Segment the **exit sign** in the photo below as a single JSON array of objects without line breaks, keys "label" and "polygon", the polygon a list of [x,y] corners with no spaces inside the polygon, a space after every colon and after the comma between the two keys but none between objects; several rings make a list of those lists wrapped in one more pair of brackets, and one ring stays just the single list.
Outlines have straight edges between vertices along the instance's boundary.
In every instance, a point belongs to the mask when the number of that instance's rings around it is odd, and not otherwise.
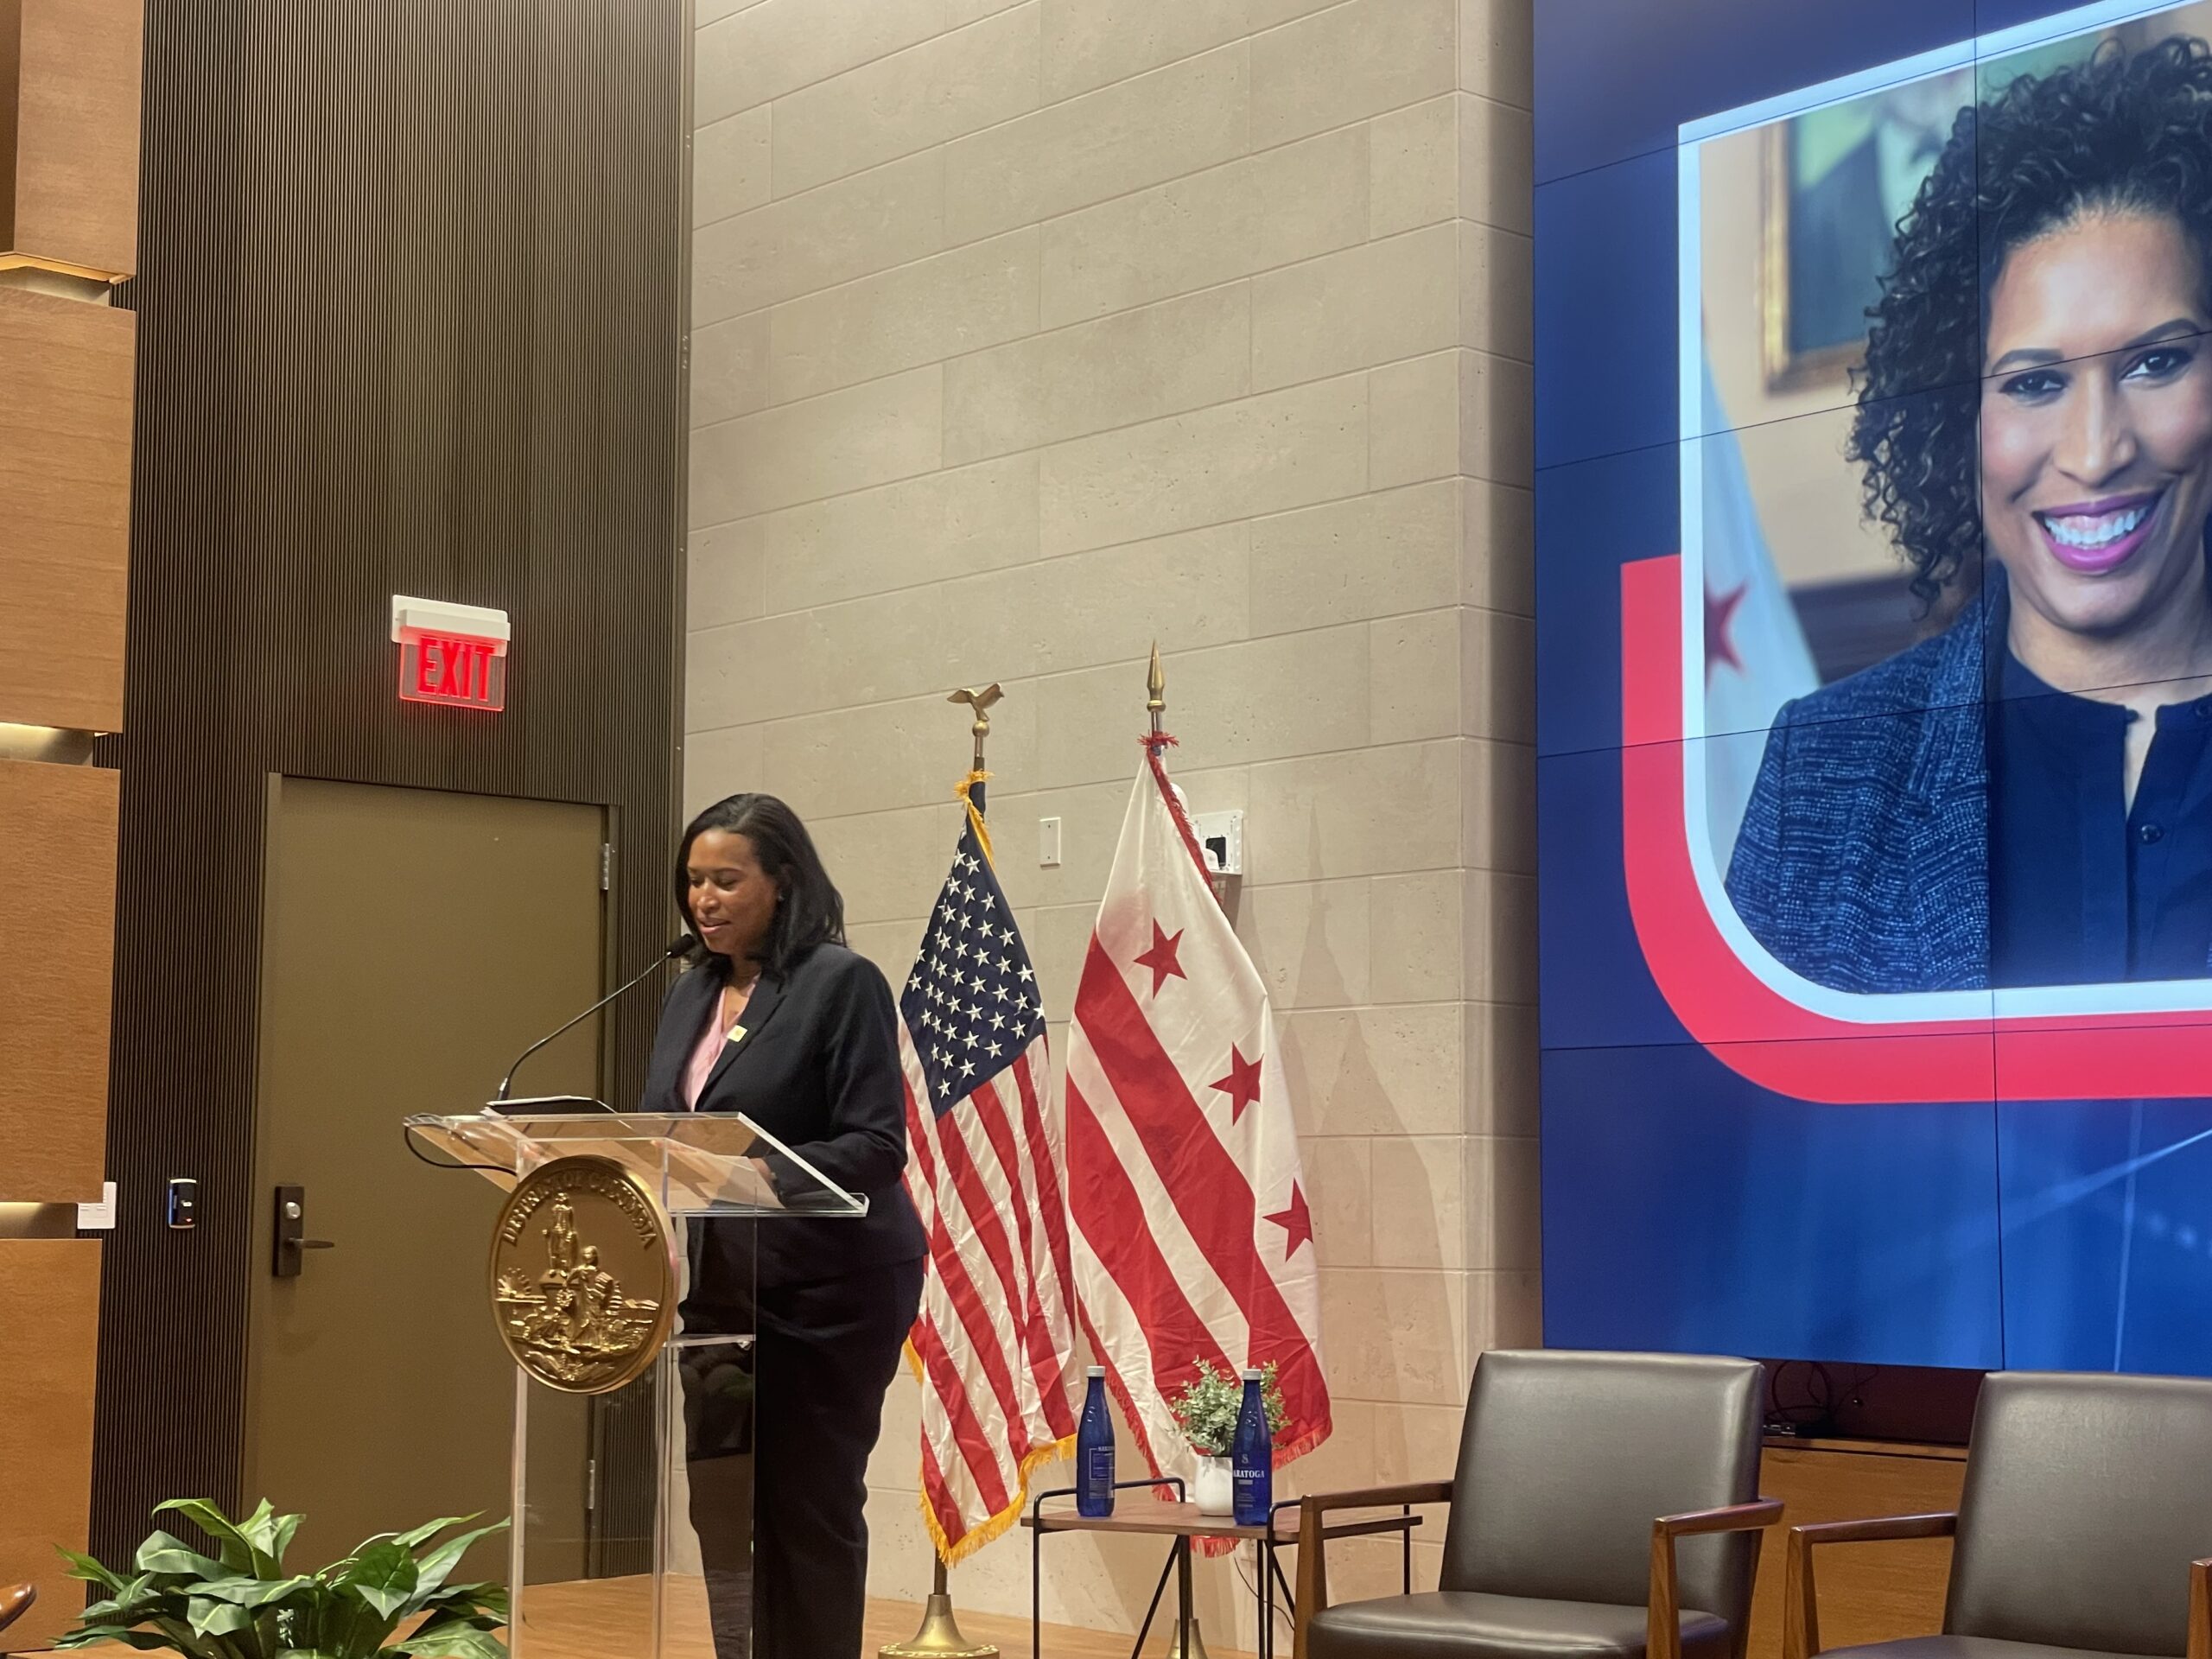
[{"label": "exit sign", "polygon": [[504,709],[506,656],[512,631],[505,611],[395,595],[392,603],[391,639],[399,645],[398,696],[402,701],[449,705],[495,712]]}]

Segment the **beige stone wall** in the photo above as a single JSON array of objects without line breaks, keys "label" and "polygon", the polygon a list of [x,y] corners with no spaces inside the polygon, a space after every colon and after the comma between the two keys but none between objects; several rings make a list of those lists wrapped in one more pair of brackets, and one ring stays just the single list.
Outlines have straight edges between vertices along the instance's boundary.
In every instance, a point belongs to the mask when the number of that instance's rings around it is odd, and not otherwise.
[{"label": "beige stone wall", "polygon": [[[1044,983],[1056,1046],[1137,759],[1146,649],[1157,638],[1166,658],[1176,772],[1196,809],[1247,811],[1247,874],[1232,910],[1274,995],[1316,1207],[1337,1437],[1299,1470],[1312,1484],[1444,1471],[1475,1352],[1537,1338],[1530,444],[1529,0],[698,0],[686,797],[694,806],[739,787],[778,791],[808,817],[849,899],[856,943],[902,980],[950,854],[968,740],[948,688],[1000,679],[991,804],[1001,865]],[[914,1500],[914,1392],[901,1382],[874,1473],[874,1588],[918,1595],[929,1570]],[[1047,1551],[1047,1617],[1128,1629],[1156,1571],[1156,1552],[1060,1540]],[[1027,1609],[1027,1545],[1009,1539],[955,1575],[963,1605]],[[1216,1636],[1229,1635],[1230,1568],[1204,1569]],[[1339,1578],[1385,1589],[1395,1570],[1349,1551]],[[1065,862],[1039,868],[1037,820],[1062,820]],[[1433,1580],[1439,1535],[1420,1546],[1421,1575]]]}]

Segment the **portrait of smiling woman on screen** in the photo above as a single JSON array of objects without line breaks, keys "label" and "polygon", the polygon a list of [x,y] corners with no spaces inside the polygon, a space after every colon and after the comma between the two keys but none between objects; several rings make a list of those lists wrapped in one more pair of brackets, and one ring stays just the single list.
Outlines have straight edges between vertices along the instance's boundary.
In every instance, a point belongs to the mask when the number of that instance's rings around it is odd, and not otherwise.
[{"label": "portrait of smiling woman on screen", "polygon": [[2089,60],[2011,82],[1961,114],[1905,219],[1872,321],[1848,455],[1862,467],[1866,506],[1908,563],[1923,602],[1955,604],[1957,620],[1936,637],[1786,706],[1776,717],[1726,880],[1729,895],[1752,934],[1784,965],[1830,988],[1876,993],[2212,976],[2212,612],[2205,575],[2212,474],[2212,57],[2203,41],[2175,36],[2132,54],[2107,41]]}]

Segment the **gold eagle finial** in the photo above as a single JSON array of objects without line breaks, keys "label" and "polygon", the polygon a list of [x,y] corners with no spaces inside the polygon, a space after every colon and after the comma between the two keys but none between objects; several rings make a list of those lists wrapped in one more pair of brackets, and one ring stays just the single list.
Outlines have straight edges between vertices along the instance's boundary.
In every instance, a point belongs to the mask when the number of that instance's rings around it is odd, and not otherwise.
[{"label": "gold eagle finial", "polygon": [[958,689],[949,695],[948,702],[970,706],[976,714],[971,730],[974,738],[973,770],[979,772],[984,769],[984,749],[990,727],[988,709],[1003,697],[1001,683],[995,682],[980,689]]}]

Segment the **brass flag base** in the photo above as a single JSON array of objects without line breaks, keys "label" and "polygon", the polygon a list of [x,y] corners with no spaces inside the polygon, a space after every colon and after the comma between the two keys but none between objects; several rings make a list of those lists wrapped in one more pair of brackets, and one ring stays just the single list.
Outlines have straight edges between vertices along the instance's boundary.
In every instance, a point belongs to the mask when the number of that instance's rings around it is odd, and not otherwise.
[{"label": "brass flag base", "polygon": [[946,1569],[941,1560],[936,1564],[933,1589],[925,1604],[921,1627],[914,1637],[905,1642],[885,1645],[879,1649],[879,1659],[997,1659],[1001,1650],[994,1644],[973,1643],[958,1629],[949,1593]]},{"label": "brass flag base", "polygon": [[1182,1644],[1179,1630],[1169,1651],[1168,1659],[1210,1659],[1200,1630],[1198,1621],[1194,1615],[1190,1623],[1190,1645],[1186,1651]]}]

